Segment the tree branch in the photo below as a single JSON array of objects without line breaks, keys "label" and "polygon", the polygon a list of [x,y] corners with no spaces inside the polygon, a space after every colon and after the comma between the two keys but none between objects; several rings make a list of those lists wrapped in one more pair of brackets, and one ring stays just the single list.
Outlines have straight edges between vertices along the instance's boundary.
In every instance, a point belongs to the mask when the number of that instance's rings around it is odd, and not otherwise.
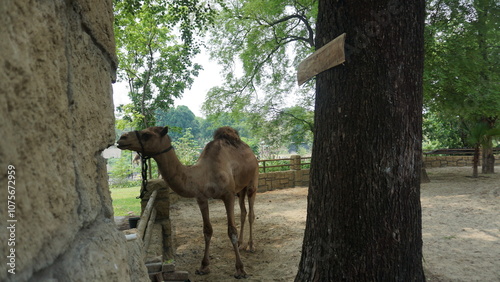
[{"label": "tree branch", "polygon": [[308,32],[308,38],[302,37],[297,37],[306,42],[311,46],[309,47],[314,47],[314,31],[309,22],[305,17],[305,16],[297,14],[293,14],[282,18],[277,20],[273,22],[268,22],[264,20],[266,22],[268,26],[272,27],[280,23],[286,22],[293,19],[297,19],[304,23]]}]

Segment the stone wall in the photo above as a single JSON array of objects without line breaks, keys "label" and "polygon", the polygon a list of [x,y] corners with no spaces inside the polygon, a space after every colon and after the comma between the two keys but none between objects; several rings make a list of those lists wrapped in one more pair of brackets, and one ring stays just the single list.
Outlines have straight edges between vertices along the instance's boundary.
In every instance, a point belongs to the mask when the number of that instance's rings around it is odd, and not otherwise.
[{"label": "stone wall", "polygon": [[309,169],[302,169],[302,160],[300,155],[292,155],[290,158],[290,170],[273,172],[261,173],[259,175],[259,184],[258,191],[260,192],[269,191],[277,189],[289,188],[299,186],[309,186]]},{"label": "stone wall", "polygon": [[473,156],[424,156],[424,163],[426,168],[439,167],[446,167],[450,166],[455,167],[459,167],[468,166],[472,167],[473,163]]},{"label": "stone wall", "polygon": [[[473,167],[473,156],[434,156],[428,155],[430,156],[424,156],[424,163],[426,168],[439,167]],[[500,161],[500,155],[495,155],[496,160],[495,164],[499,165]],[[478,165],[481,166],[481,158]]]},{"label": "stone wall", "polygon": [[[148,281],[144,264],[130,259],[124,236],[114,225],[110,193],[107,182],[106,162],[101,155],[102,150],[114,142],[114,125],[112,88],[117,62],[114,43],[112,1],[90,0],[47,1],[3,0],[0,4],[0,80],[0,137],[1,188],[0,201],[1,229],[0,236],[1,264],[0,281]],[[8,188],[8,175],[15,175],[15,182]],[[10,206],[6,205],[8,196],[15,196]],[[16,221],[7,222],[7,216]],[[6,225],[12,228],[7,233]],[[135,266],[129,267],[129,260]]]},{"label": "stone wall", "polygon": [[304,170],[295,170],[283,171],[264,173],[259,173],[259,185],[258,192],[270,191],[273,190],[287,188],[292,188],[298,186],[309,186],[309,169]]}]

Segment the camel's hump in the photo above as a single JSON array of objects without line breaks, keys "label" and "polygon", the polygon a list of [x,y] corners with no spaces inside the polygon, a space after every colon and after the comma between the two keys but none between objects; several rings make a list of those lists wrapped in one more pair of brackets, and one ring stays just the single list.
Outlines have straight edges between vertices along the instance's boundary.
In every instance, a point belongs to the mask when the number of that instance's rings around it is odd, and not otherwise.
[{"label": "camel's hump", "polygon": [[213,135],[214,140],[220,139],[224,139],[228,141],[233,144],[237,143],[241,140],[239,134],[237,130],[231,127],[227,126],[223,127],[221,127],[217,129],[214,133],[214,137]]}]

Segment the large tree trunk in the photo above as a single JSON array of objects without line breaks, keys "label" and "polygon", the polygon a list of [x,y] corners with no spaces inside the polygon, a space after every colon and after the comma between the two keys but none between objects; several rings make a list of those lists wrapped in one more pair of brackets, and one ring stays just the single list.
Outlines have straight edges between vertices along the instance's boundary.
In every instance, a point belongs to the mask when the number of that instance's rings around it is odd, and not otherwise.
[{"label": "large tree trunk", "polygon": [[347,32],[346,45],[347,59],[345,64],[318,75],[316,87],[315,132],[308,203],[308,213],[301,260],[295,281],[424,281],[422,258],[421,209],[420,205],[421,135],[424,1],[340,1],[320,0],[317,27],[317,49],[344,32]]}]

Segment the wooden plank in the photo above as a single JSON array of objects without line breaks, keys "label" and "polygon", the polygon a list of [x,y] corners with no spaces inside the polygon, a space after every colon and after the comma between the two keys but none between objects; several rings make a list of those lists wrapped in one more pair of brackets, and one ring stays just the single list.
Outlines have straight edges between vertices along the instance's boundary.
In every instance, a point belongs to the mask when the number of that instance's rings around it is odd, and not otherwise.
[{"label": "wooden plank", "polygon": [[143,259],[146,259],[148,250],[150,244],[151,238],[153,231],[153,227],[156,217],[157,210],[153,207],[144,235],[144,250],[145,250]]},{"label": "wooden plank", "polygon": [[154,203],[158,190],[155,190],[151,195],[149,200],[141,216],[138,227],[138,235],[142,240],[144,238],[144,234],[146,226],[148,222],[149,217],[153,207]]},{"label": "wooden plank", "polygon": [[344,48],[346,33],[342,34],[322,47],[301,62],[298,67],[297,74],[297,78],[299,86],[301,85],[316,75],[333,67],[345,62],[345,55]]}]

